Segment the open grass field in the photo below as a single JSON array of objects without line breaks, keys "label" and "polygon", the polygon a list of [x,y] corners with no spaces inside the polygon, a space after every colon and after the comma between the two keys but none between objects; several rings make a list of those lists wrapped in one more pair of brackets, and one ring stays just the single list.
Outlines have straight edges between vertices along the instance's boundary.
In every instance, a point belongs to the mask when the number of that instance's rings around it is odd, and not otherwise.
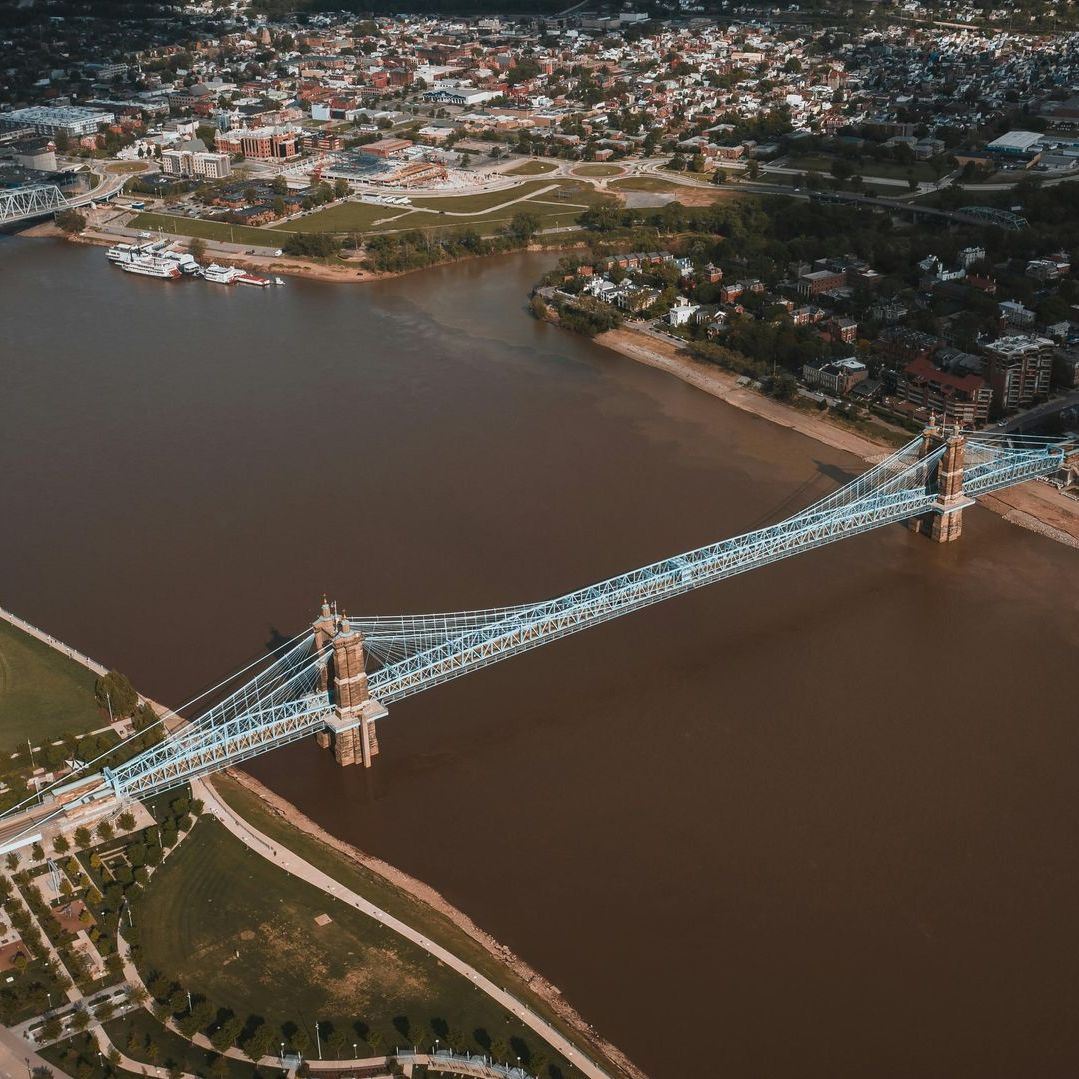
[{"label": "open grass field", "polygon": [[294,1029],[305,1029],[314,1043],[314,1023],[319,1023],[324,1045],[345,1042],[335,1050],[351,1057],[353,1041],[368,1040],[372,1030],[383,1047],[441,1038],[477,1051],[486,1035],[507,1044],[516,1036],[538,1051],[538,1040],[466,981],[387,928],[260,858],[212,819],[203,819],[154,877],[132,911],[140,932],[143,973],[154,969],[243,1018],[256,1014],[289,1039]]},{"label": "open grass field", "polygon": [[276,840],[349,888],[453,952],[457,956],[526,1003],[569,1038],[574,1039],[574,1033],[538,998],[529,990],[525,982],[495,960],[489,952],[443,914],[414,898],[382,877],[331,848],[315,837],[284,820],[270,809],[261,799],[231,778],[220,774],[213,777],[213,786],[226,802],[262,833]]},{"label": "open grass field", "polygon": [[512,168],[505,171],[505,175],[516,176],[528,176],[541,175],[555,171],[557,167],[554,163],[545,161],[535,160],[528,160]]},{"label": "open grass field", "polygon": [[507,189],[477,192],[465,195],[429,196],[414,198],[412,204],[416,207],[433,209],[440,212],[453,213],[475,213],[499,206],[507,202],[532,196],[553,186],[561,186],[557,179],[538,179],[523,182]]},{"label": "open grass field", "polygon": [[620,175],[624,170],[618,166],[601,163],[588,163],[578,166],[572,170],[573,175],[588,177],[608,177]]},{"label": "open grass field", "polygon": [[537,180],[525,182],[507,190],[475,193],[471,195],[415,198],[410,207],[377,206],[364,203],[346,202],[286,224],[282,228],[302,232],[386,232],[416,229],[435,232],[471,228],[484,235],[491,234],[509,223],[518,211],[527,210],[539,217],[542,228],[571,226],[584,208],[603,197],[589,185],[577,182]]},{"label": "open grass field", "polygon": [[221,242],[271,247],[281,242],[283,237],[280,231],[264,229],[159,213],[141,212],[130,223],[128,227],[180,236],[196,237]]},{"label": "open grass field", "polygon": [[668,193],[678,193],[685,190],[685,186],[653,176],[634,176],[614,180],[607,186],[610,191],[626,191]]},{"label": "open grass field", "polygon": [[303,233],[380,231],[383,227],[391,227],[394,219],[411,212],[408,207],[380,205],[346,200],[305,217],[301,217],[269,227],[266,234],[271,236],[276,232],[299,232]]},{"label": "open grass field", "polygon": [[0,749],[10,750],[25,746],[27,738],[33,739],[35,745],[62,732],[92,729],[103,725],[93,695],[94,676],[92,672],[35,638],[24,633],[4,620],[0,620]]}]

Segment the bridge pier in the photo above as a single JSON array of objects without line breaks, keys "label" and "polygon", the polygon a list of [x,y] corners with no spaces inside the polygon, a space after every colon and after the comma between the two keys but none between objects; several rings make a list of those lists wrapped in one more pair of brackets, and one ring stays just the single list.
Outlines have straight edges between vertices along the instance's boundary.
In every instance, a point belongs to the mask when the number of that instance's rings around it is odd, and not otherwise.
[{"label": "bridge pier", "polygon": [[333,713],[327,720],[326,728],[316,734],[316,742],[322,748],[332,748],[338,765],[345,766],[361,763],[368,769],[379,752],[376,721],[387,714],[385,707],[371,697],[368,689],[362,631],[352,629],[346,614],[338,619],[324,598],[319,617],[313,625],[316,647],[322,650],[328,644],[332,648],[331,656],[320,670],[320,682],[323,690],[330,691],[330,669],[332,665],[332,683]]},{"label": "bridge pier", "polygon": [[937,501],[931,513],[910,519],[907,526],[912,530],[926,535],[935,542],[942,543],[951,542],[961,537],[963,510],[972,504],[972,500],[964,496],[963,485],[966,440],[957,422],[950,437],[937,423],[935,415],[931,415],[930,421],[923,433],[920,454],[923,458],[944,444],[945,452],[938,462],[936,473]]}]

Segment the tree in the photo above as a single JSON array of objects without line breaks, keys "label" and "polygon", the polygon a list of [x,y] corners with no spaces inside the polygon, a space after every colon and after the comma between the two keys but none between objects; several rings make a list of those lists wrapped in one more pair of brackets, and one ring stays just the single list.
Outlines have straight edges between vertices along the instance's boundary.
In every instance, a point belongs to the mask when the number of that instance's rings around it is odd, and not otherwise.
[{"label": "tree", "polygon": [[527,243],[539,229],[540,221],[537,215],[528,211],[520,210],[514,214],[509,225],[509,234],[520,242]]},{"label": "tree", "polygon": [[242,1048],[246,1055],[253,1061],[257,1063],[262,1057],[268,1055],[273,1051],[275,1038],[273,1032],[267,1024],[263,1023],[256,1027],[244,1043]]},{"label": "tree", "polygon": [[65,209],[56,213],[54,220],[58,227],[70,234],[79,234],[87,227],[87,221],[84,215],[73,209]]},{"label": "tree", "polygon": [[202,262],[206,254],[206,244],[205,240],[199,237],[193,237],[188,242],[188,251],[192,257],[198,262]]},{"label": "tree", "polygon": [[127,832],[132,831],[135,827],[136,821],[133,815],[130,811],[124,811],[118,818],[117,822],[121,830]]},{"label": "tree", "polygon": [[92,837],[89,829],[84,826],[80,826],[75,830],[74,839],[77,846],[81,848],[87,846],[91,841]]},{"label": "tree", "polygon": [[349,194],[350,190],[349,182],[343,178],[339,178],[334,181],[333,189],[334,197],[338,199],[343,199]]},{"label": "tree", "polygon": [[18,855],[15,851],[11,851],[6,855],[5,863],[8,870],[14,872],[17,868],[19,864],[19,859]]},{"label": "tree", "polygon": [[31,851],[31,857],[36,861],[40,861],[44,859],[44,850],[42,846],[39,842],[35,842],[32,846]]},{"label": "tree", "polygon": [[53,841],[53,849],[58,854],[65,854],[70,848],[70,843],[64,835],[57,835]]},{"label": "tree", "polygon": [[115,717],[119,716],[123,717],[130,716],[134,711],[138,703],[138,695],[128,678],[119,672],[113,670],[95,680],[94,694],[97,702],[102,711],[109,711]]},{"label": "tree", "polygon": [[96,826],[96,831],[101,840],[106,842],[110,840],[114,837],[115,832],[111,823],[107,820],[103,820]]},{"label": "tree", "polygon": [[235,1045],[243,1029],[243,1021],[234,1015],[224,1023],[211,1037],[211,1042],[215,1049],[222,1052]]}]

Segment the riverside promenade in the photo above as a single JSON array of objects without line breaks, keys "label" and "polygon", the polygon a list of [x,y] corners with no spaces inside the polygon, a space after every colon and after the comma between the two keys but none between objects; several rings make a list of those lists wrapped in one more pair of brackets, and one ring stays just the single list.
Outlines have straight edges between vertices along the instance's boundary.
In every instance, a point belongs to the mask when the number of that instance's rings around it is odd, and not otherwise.
[{"label": "riverside promenade", "polygon": [[195,797],[202,800],[206,808],[235,836],[256,853],[288,872],[369,916],[418,946],[468,980],[478,989],[518,1018],[552,1048],[562,1055],[589,1079],[612,1079],[609,1074],[581,1052],[555,1028],[503,988],[498,986],[453,953],[346,887],[319,869],[259,831],[232,810],[206,781],[198,779],[191,782]]}]

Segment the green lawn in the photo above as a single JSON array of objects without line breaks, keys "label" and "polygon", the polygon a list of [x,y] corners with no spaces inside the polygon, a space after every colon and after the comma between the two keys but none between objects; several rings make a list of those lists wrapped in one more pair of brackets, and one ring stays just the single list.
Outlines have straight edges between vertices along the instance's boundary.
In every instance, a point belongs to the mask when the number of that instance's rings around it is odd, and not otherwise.
[{"label": "green lawn", "polygon": [[[538,179],[524,182],[510,188],[494,191],[475,192],[469,195],[420,197],[413,200],[413,205],[422,208],[428,208],[449,213],[473,213],[500,206],[505,203],[532,195],[559,182],[552,180]],[[549,195],[554,196],[554,190]]]},{"label": "green lawn", "polygon": [[6,621],[0,619],[0,749],[24,748],[27,738],[33,739],[35,745],[66,731],[94,729],[103,723],[93,697],[94,673],[39,640],[24,633]]},{"label": "green lawn", "polygon": [[[387,928],[267,862],[238,841],[215,820],[201,818],[194,831],[160,869],[132,908],[141,946],[140,966],[144,975],[154,970],[242,1018],[257,1015],[287,1038],[295,1028],[305,1029],[313,1042],[317,1021],[325,1043],[344,1039],[347,1057],[366,1030],[376,1031],[383,1047],[439,1036],[476,1051],[480,1046],[477,1029],[508,1045],[514,1037],[539,1050],[538,1039],[466,981]],[[333,920],[321,926],[315,921],[324,914]]]},{"label": "green lawn", "polygon": [[554,171],[557,167],[554,163],[537,160],[530,160],[521,163],[513,168],[506,170],[505,175],[520,176],[540,175]]},{"label": "green lawn", "polygon": [[57,1067],[62,1075],[74,1076],[78,1075],[80,1079],[106,1079],[117,1074],[125,1075],[130,1073],[112,1069],[107,1063],[99,1060],[97,1044],[92,1036],[84,1032],[50,1046],[38,1050],[39,1055]]},{"label": "green lawn", "polygon": [[528,181],[508,190],[460,196],[416,198],[410,207],[379,206],[352,202],[340,204],[282,226],[298,232],[389,232],[413,229],[428,230],[449,230],[471,228],[483,234],[493,233],[510,221],[515,213],[526,209],[540,218],[542,228],[573,224],[583,207],[603,197],[590,186],[579,182],[549,181]]},{"label": "green lawn", "polygon": [[308,233],[370,231],[379,220],[384,222],[380,229],[393,227],[391,220],[412,212],[409,207],[381,205],[351,201],[334,204],[316,213],[271,227],[270,233],[285,231]]},{"label": "green lawn", "polygon": [[235,225],[189,217],[147,212],[141,212],[129,224],[129,228],[161,232],[174,235],[195,237],[222,242],[272,247],[280,243],[282,238],[281,232],[247,226]]},{"label": "green lawn", "polygon": [[625,170],[617,166],[600,163],[589,163],[578,166],[572,170],[574,175],[593,177],[604,177],[617,176]]},{"label": "green lawn", "polygon": [[576,1035],[530,990],[525,982],[493,958],[485,949],[447,917],[398,888],[383,877],[334,850],[315,837],[287,822],[269,808],[265,802],[235,780],[220,774],[213,776],[213,786],[227,803],[262,833],[278,841],[324,872],[376,905],[445,947],[467,963],[523,1001],[571,1040],[577,1040]]}]

